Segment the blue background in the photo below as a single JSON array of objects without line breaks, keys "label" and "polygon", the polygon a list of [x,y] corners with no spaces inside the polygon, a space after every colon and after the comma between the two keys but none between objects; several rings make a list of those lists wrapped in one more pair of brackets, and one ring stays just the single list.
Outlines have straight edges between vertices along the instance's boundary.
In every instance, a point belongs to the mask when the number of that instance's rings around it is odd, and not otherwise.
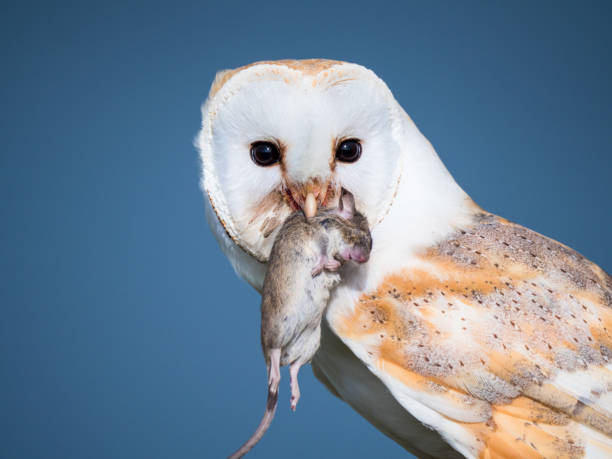
[{"label": "blue background", "polygon": [[[191,145],[200,123],[200,108],[217,69],[236,67],[260,59],[326,57],[357,62],[377,71],[434,146],[460,184],[483,207],[568,244],[609,271],[612,267],[610,235],[612,87],[612,15],[605,3],[509,2],[243,2],[197,2],[2,3],[0,13],[1,73],[0,234],[0,458],[181,458],[222,457],[243,442],[258,422],[264,406],[265,370],[259,346],[259,296],[235,276],[205,224],[196,150]],[[305,369],[302,375],[302,398],[296,414],[289,413],[287,389],[284,385],[275,423],[251,457],[405,457],[404,451],[331,394]]]}]

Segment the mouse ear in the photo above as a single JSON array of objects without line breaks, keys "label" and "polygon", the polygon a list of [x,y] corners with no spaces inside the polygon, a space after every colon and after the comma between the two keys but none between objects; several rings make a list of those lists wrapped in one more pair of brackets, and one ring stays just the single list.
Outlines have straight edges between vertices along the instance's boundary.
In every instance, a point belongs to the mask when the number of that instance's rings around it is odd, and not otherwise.
[{"label": "mouse ear", "polygon": [[341,217],[345,219],[352,219],[354,215],[355,211],[355,203],[353,195],[348,191],[342,187],[341,194],[338,206],[336,210],[337,214]]}]

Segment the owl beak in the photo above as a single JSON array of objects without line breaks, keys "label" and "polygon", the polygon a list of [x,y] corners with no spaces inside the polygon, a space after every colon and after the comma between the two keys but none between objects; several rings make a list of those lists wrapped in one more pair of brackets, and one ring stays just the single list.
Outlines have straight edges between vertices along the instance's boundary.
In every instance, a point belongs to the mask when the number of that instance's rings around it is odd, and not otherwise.
[{"label": "owl beak", "polygon": [[316,199],[314,195],[315,194],[311,192],[307,194],[303,210],[306,217],[309,218],[313,217],[316,214],[318,205]]},{"label": "owl beak", "polygon": [[285,186],[285,195],[289,203],[294,210],[301,209],[308,219],[315,215],[320,207],[325,207],[329,204],[330,198],[335,195],[331,182],[322,182],[316,179],[304,184],[293,184]]}]

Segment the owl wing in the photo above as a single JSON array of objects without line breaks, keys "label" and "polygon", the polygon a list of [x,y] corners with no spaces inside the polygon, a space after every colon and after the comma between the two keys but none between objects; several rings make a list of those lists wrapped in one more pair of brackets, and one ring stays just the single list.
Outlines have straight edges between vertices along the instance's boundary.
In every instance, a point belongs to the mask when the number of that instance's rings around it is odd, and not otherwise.
[{"label": "owl wing", "polygon": [[612,457],[612,346],[612,278],[576,252],[539,234],[490,214],[481,214],[471,227],[463,230],[423,253],[406,268],[386,276],[375,290],[364,294],[349,308],[330,308],[327,317],[331,329],[387,388],[395,399],[414,417],[437,432],[465,457]]}]

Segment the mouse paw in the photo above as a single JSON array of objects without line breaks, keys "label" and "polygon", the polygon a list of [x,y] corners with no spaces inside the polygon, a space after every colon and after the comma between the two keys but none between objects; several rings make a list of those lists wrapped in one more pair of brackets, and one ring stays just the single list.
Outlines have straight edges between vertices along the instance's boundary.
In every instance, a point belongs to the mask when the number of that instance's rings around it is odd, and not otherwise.
[{"label": "mouse paw", "polygon": [[311,275],[313,278],[317,276],[322,272],[323,269],[322,265],[321,267],[317,266],[311,270]]},{"label": "mouse paw", "polygon": [[298,403],[300,396],[299,391],[298,389],[297,395],[292,395],[290,404],[292,411],[296,412],[297,403]]},{"label": "mouse paw", "polygon": [[327,261],[327,258],[323,256],[319,260],[316,265],[315,265],[311,271],[311,274],[313,278],[320,274],[323,270]]},{"label": "mouse paw", "polygon": [[326,262],[324,266],[326,270],[334,272],[338,270],[341,266],[341,262],[335,259],[331,259]]}]

